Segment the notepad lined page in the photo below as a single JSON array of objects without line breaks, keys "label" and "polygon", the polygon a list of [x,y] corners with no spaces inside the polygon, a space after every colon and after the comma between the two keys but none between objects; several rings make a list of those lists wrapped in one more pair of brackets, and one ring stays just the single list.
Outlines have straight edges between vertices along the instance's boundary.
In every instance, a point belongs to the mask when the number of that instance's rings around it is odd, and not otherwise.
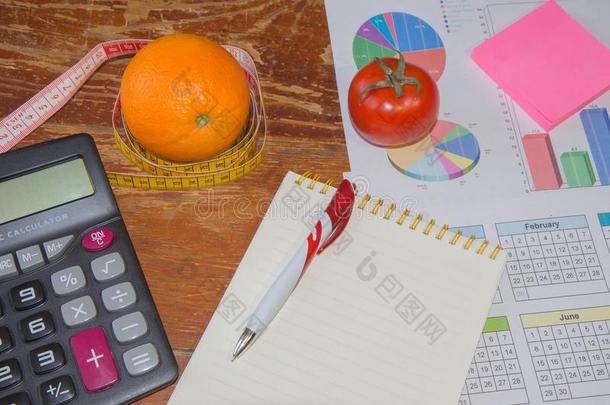
[{"label": "notepad lined page", "polygon": [[169,404],[275,404],[279,405],[296,404],[456,404],[475,348],[503,268],[503,259],[491,260],[487,254],[481,255],[448,242],[422,233],[424,223],[415,230],[410,230],[407,223],[398,226],[396,213],[388,219],[370,213],[371,204],[364,210],[355,209],[343,236],[322,254],[316,257],[299,285],[274,321],[249,350],[235,362],[231,362],[232,350],[247,320],[266,291],[308,233],[307,222],[329,201],[334,189],[323,195],[318,184],[312,189],[307,188],[309,181],[300,186],[294,183],[300,176],[290,172],[282,183],[250,246],[174,392]]}]

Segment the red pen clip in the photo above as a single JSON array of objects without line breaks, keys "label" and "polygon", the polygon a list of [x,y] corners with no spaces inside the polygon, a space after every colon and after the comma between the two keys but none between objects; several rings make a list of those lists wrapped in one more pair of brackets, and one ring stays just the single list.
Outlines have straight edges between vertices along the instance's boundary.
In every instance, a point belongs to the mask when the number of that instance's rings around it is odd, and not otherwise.
[{"label": "red pen clip", "polygon": [[325,211],[330,218],[332,225],[332,230],[329,236],[322,246],[321,244],[317,254],[319,254],[334,242],[340,235],[346,227],[352,212],[355,201],[355,189],[351,182],[347,180],[343,180],[339,186],[336,192]]}]

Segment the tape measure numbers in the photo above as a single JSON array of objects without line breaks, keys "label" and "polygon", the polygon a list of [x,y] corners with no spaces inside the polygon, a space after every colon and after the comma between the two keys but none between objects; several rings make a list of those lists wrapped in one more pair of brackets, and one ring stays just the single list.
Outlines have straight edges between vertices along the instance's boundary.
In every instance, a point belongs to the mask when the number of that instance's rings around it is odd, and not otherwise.
[{"label": "tape measure numbers", "polygon": [[[256,168],[262,162],[267,130],[264,104],[259,80],[254,62],[247,52],[240,48],[232,46],[223,46],[241,65],[247,76],[250,92],[250,116],[244,132],[233,147],[212,159],[200,162],[184,164],[169,162],[154,155],[141,146],[129,132],[122,118],[118,96],[113,109],[112,120],[113,134],[116,144],[123,155],[146,173],[141,175],[113,172],[106,172],[111,185],[142,189],[165,190],[180,190],[206,188],[230,182],[244,176]],[[109,60],[119,57],[134,54],[151,40],[132,39],[111,41],[98,44],[82,59],[16,110],[0,122],[0,153],[6,152],[44,123],[67,103],[102,64]]]}]

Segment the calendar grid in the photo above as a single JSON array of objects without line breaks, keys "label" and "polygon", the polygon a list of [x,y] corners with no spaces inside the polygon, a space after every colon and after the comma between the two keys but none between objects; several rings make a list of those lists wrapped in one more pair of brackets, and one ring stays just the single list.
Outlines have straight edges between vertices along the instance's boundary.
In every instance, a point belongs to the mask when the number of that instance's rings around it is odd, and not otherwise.
[{"label": "calendar grid", "polygon": [[500,401],[504,404],[508,405],[527,404],[529,401],[524,383],[521,366],[518,359],[507,317],[502,316],[487,319],[484,329],[476,349],[458,405],[475,405],[492,402],[496,403]]},{"label": "calendar grid", "polygon": [[507,260],[506,268],[515,300],[521,301],[608,292],[608,286],[604,276],[585,216],[576,216],[511,222],[496,224],[501,245],[506,252]]},{"label": "calendar grid", "polygon": [[521,317],[531,357],[542,398],[544,402],[590,397],[607,396],[610,400],[610,307],[598,307],[573,310],[526,314]]}]

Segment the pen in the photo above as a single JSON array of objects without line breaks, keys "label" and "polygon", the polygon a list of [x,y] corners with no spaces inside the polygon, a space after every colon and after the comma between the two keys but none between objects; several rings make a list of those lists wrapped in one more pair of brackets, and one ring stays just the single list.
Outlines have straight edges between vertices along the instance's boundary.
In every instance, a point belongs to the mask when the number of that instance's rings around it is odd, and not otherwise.
[{"label": "pen", "polygon": [[314,256],[320,253],[330,245],[341,233],[348,223],[353,207],[355,199],[354,186],[347,180],[343,180],[326,209],[316,223],[313,230],[295,254],[279,274],[258,305],[253,314],[249,319],[243,332],[236,344],[233,353],[233,361],[243,353],[261,334],[279,312],[286,301],[301,279]]}]

